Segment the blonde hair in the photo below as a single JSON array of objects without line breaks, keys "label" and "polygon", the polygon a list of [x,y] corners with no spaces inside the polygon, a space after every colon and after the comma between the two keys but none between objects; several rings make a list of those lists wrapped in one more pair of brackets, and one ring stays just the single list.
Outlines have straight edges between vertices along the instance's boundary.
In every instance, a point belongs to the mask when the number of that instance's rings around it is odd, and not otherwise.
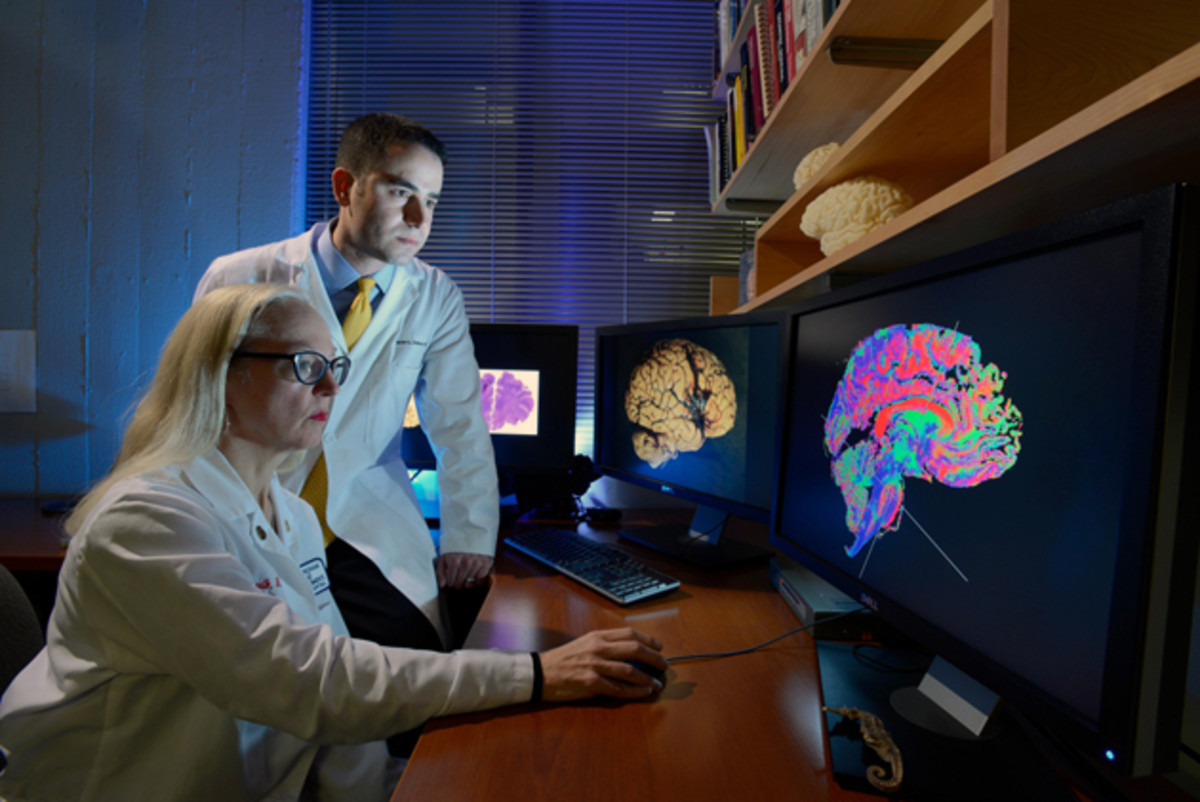
[{"label": "blonde hair", "polygon": [[284,284],[254,283],[221,287],[201,297],[182,317],[165,343],[153,380],[134,411],[113,468],[77,505],[65,523],[66,532],[74,534],[100,499],[118,481],[143,472],[192,459],[216,447],[226,424],[226,377],[233,353],[248,339],[265,335],[271,322],[264,319],[268,310],[289,300],[310,304],[302,293]]}]

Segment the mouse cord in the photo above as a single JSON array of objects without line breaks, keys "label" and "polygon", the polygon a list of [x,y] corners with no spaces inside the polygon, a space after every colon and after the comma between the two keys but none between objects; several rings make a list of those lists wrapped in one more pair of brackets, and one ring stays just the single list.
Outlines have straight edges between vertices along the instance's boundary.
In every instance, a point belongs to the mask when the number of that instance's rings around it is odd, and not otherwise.
[{"label": "mouse cord", "polygon": [[723,652],[703,653],[683,655],[666,658],[669,663],[692,660],[713,659],[735,656],[757,651],[790,636],[810,629],[818,623],[826,623],[863,612],[867,608],[862,607],[831,617],[823,618],[821,621],[798,627],[756,645],[741,649]]}]

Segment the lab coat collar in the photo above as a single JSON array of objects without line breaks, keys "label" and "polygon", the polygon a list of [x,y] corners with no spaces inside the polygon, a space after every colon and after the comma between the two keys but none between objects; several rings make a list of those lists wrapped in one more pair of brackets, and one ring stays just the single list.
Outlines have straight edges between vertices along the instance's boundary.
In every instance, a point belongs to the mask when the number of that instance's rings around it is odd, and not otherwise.
[{"label": "lab coat collar", "polygon": [[[290,265],[294,268],[300,268],[313,259],[318,240],[328,225],[326,221],[319,221],[304,235],[293,237],[283,241],[276,259]],[[312,265],[315,267],[315,260]]]},{"label": "lab coat collar", "polygon": [[[244,520],[270,523],[266,518],[253,495],[240,476],[218,448],[205,453],[180,466],[181,475],[200,493],[213,502],[219,513],[225,513],[229,521]],[[278,524],[282,528],[286,527],[290,530],[288,506],[282,503],[282,490],[277,477],[272,477],[270,490]]]}]

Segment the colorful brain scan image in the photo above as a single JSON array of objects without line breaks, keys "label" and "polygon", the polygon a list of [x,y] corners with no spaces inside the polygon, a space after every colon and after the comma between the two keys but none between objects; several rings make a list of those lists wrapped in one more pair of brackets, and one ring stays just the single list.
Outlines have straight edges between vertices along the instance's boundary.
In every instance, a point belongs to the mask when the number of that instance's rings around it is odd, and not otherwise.
[{"label": "colorful brain scan image", "polygon": [[535,413],[539,386],[539,375],[537,371],[527,370],[481,370],[481,403],[484,418],[490,432],[510,434],[537,434],[537,418]]},{"label": "colorful brain scan image", "polygon": [[853,350],[826,417],[824,443],[832,462],[832,476],[846,504],[846,525],[855,538],[845,551],[852,558],[873,539],[900,528],[906,477],[939,482],[953,488],[969,488],[1001,476],[1018,461],[1023,416],[1013,402],[1001,394],[1007,375],[994,364],[983,364],[980,346],[962,332],[929,324],[900,324],[881,329],[859,342]]},{"label": "colorful brain scan image", "polygon": [[677,338],[656,342],[634,367],[625,396],[625,408],[628,419],[634,424],[633,445],[638,458],[657,469],[682,453],[698,451],[708,439],[722,436],[733,428],[737,412],[737,399],[734,384],[721,360],[711,351],[686,339]]}]

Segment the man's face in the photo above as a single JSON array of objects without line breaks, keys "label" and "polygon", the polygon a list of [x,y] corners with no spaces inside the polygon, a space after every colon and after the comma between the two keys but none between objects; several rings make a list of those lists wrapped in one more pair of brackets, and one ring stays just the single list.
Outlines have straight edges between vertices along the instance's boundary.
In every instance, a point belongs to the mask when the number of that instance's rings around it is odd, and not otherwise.
[{"label": "man's face", "polygon": [[337,224],[333,232],[333,243],[351,265],[364,275],[372,275],[387,264],[405,265],[421,250],[430,232],[434,210],[442,189],[443,166],[436,154],[419,144],[396,144],[389,149],[387,159],[358,181],[347,171],[339,167],[333,174],[334,192],[341,208]]}]

